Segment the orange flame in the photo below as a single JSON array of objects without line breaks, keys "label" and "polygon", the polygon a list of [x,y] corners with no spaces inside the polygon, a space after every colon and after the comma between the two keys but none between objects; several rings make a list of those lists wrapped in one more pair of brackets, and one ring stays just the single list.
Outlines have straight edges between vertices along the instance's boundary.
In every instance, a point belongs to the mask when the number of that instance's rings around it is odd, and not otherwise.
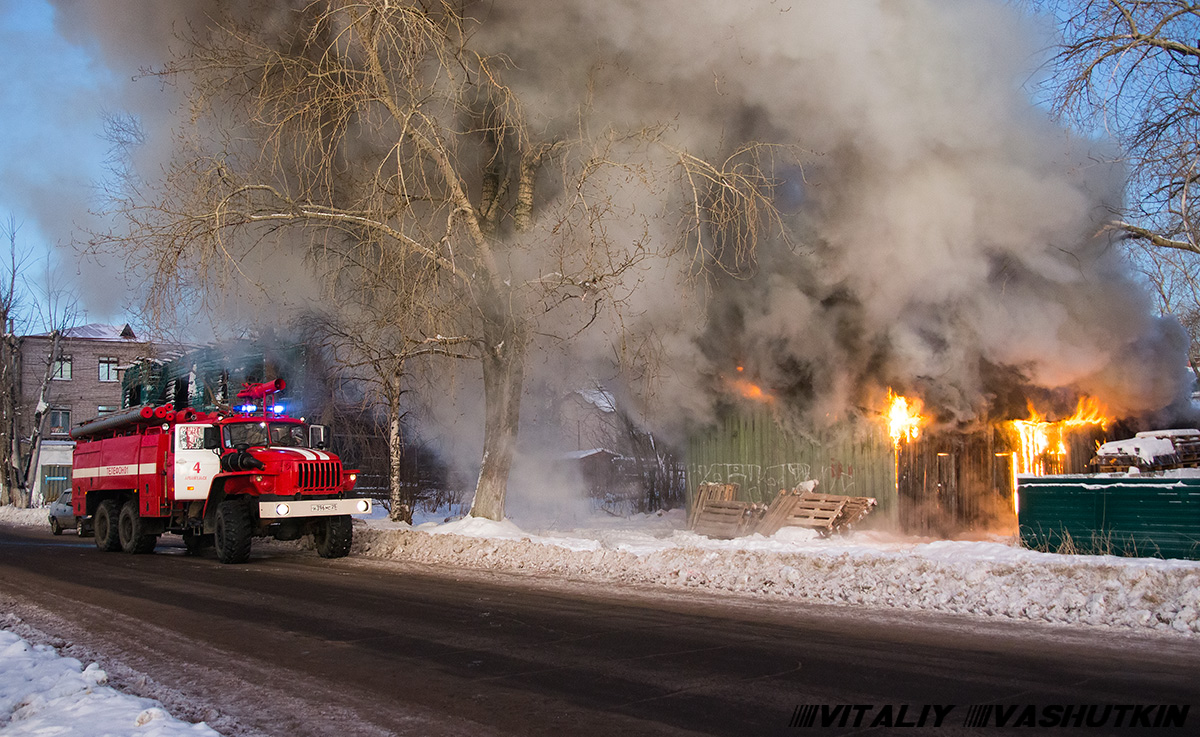
[{"label": "orange flame", "polygon": [[889,432],[897,449],[902,441],[910,442],[920,437],[920,427],[928,420],[920,414],[924,403],[919,399],[909,399],[903,396],[897,395],[889,388],[888,393],[889,407],[887,413]]},{"label": "orange flame", "polygon": [[1088,425],[1098,426],[1105,430],[1109,422],[1105,409],[1099,401],[1091,397],[1080,397],[1074,415],[1062,420],[1051,422],[1037,412],[1031,402],[1029,406],[1030,418],[1026,420],[1014,420],[1007,423],[1018,434],[1019,448],[1013,452],[1013,496],[1014,510],[1017,510],[1017,475],[1042,476],[1060,471],[1067,452],[1067,435],[1071,430]]},{"label": "orange flame", "polygon": [[728,379],[727,381],[730,387],[741,396],[747,399],[762,402],[770,402],[774,400],[774,397],[765,391],[760,386],[742,378]]}]

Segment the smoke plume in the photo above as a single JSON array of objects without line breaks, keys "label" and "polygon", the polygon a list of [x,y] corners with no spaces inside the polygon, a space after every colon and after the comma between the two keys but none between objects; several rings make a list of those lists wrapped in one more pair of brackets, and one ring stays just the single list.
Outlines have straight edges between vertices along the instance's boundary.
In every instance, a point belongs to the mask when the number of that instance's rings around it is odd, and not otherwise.
[{"label": "smoke plume", "polygon": [[1102,227],[1121,204],[1123,173],[1106,143],[1083,140],[1054,125],[1024,91],[1051,39],[1045,30],[1001,3],[979,0],[821,0],[790,4],[687,1],[649,3],[528,2],[488,4],[479,36],[481,43],[510,56],[537,129],[584,116],[588,126],[633,129],[667,120],[690,149],[715,157],[750,139],[796,146],[808,153],[777,196],[794,240],[758,243],[757,273],[750,279],[718,279],[704,323],[697,323],[694,296],[682,292],[677,272],[651,273],[634,301],[647,329],[659,333],[665,376],[661,406],[699,412],[697,389],[743,366],[756,382],[815,418],[836,418],[876,400],[882,386],[917,392],[947,420],[967,421],[986,411],[1014,382],[1027,388],[1095,394],[1117,415],[1154,411],[1187,394],[1184,337],[1176,322],[1154,316],[1151,301]]},{"label": "smoke plume", "polygon": [[[590,332],[575,348],[592,368],[612,356],[611,341],[620,332],[653,347],[655,417],[662,425],[706,418],[737,366],[780,400],[813,418],[839,418],[875,402],[885,386],[920,394],[946,421],[970,421],[1018,389],[1090,393],[1101,397],[1116,415],[1157,411],[1186,394],[1184,335],[1174,321],[1155,317],[1149,298],[1102,226],[1122,202],[1123,173],[1107,143],[1082,139],[1053,124],[1025,93],[1051,40],[1046,29],[994,0],[810,0],[795,3],[662,0],[651,3],[580,0],[500,0],[472,4],[477,48],[509,58],[505,79],[521,99],[532,130],[547,137],[665,125],[672,141],[703,156],[717,159],[753,139],[803,151],[795,166],[780,171],[776,201],[792,237],[760,241],[752,275],[691,280],[686,259],[647,265],[627,291],[623,319]],[[181,27],[202,28],[217,3],[57,2],[65,34],[98,43],[116,68],[162,63]],[[668,206],[649,191],[616,188],[614,208],[654,216],[627,223],[629,240],[677,238]],[[152,128],[153,146],[166,146],[170,121],[162,113],[162,98],[140,93],[125,102]],[[275,23],[287,24],[287,5],[271,4]]]}]

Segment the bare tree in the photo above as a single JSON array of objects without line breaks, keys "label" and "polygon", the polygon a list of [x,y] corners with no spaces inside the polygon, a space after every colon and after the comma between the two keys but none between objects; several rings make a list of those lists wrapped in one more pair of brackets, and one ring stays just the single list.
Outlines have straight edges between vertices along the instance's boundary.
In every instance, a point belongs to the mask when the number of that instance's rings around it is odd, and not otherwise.
[{"label": "bare tree", "polygon": [[0,344],[0,440],[6,450],[3,479],[3,486],[0,490],[0,504],[11,504],[17,500],[19,487],[12,462],[13,449],[19,448],[18,428],[20,344],[17,334],[17,317],[21,309],[19,288],[27,260],[18,250],[16,220],[10,216],[5,226],[5,236],[9,246],[2,283],[0,283],[0,317],[3,321],[3,340]]},{"label": "bare tree", "polygon": [[1200,260],[1188,252],[1175,249],[1160,249],[1144,241],[1133,245],[1136,262],[1140,264],[1162,313],[1175,315],[1189,336],[1188,359],[1193,373],[1200,382]]},{"label": "bare tree", "polygon": [[[214,35],[192,38],[187,52],[161,73],[187,87],[193,122],[181,132],[179,154],[162,179],[128,190],[119,203],[127,228],[97,237],[94,246],[126,250],[132,266],[148,264],[151,308],[168,312],[194,284],[203,284],[208,296],[250,284],[269,292],[271,279],[253,265],[266,253],[279,260],[305,260],[324,286],[323,300],[343,311],[341,337],[375,373],[389,404],[397,394],[405,360],[417,353],[479,360],[485,396],[484,445],[472,514],[501,519],[517,432],[527,353],[535,338],[570,338],[607,311],[619,311],[636,273],[650,259],[686,254],[698,266],[742,263],[764,224],[779,225],[770,201],[773,182],[762,162],[771,149],[748,145],[714,164],[667,141],[667,126],[639,130],[529,129],[520,99],[504,81],[507,60],[472,50],[474,20],[453,0],[417,2],[328,0],[304,6],[285,31],[227,17]],[[618,188],[634,189],[663,203],[662,212],[648,212],[615,195]],[[653,236],[659,217],[670,219],[677,237],[668,242]]]},{"label": "bare tree", "polygon": [[[5,448],[0,493],[0,504],[29,505],[30,475],[36,468],[49,406],[46,400],[49,386],[61,356],[60,343],[63,331],[74,324],[78,314],[78,305],[74,296],[54,283],[47,258],[46,284],[39,288],[28,279],[29,257],[18,245],[18,224],[11,216],[0,231],[8,242],[8,255],[0,284],[0,317],[3,321],[3,338],[0,342],[0,442]],[[41,363],[36,399],[32,406],[26,406],[21,379],[24,333],[37,323],[49,327],[49,344]]]},{"label": "bare tree", "polygon": [[1103,133],[1116,139],[1129,173],[1124,211],[1114,212],[1108,227],[1116,239],[1130,243],[1130,253],[1151,284],[1161,312],[1177,316],[1190,336],[1189,358],[1194,369],[1200,366],[1200,294],[1196,290],[1196,254],[1200,254],[1200,214],[1196,202],[1200,177],[1200,4],[1181,0],[1034,0],[1029,4],[1052,13],[1059,22],[1061,41],[1046,82],[1058,113],[1086,134]]},{"label": "bare tree", "polygon": [[[411,522],[415,500],[404,479],[404,434],[407,411],[404,400],[409,391],[407,384],[411,380],[409,361],[432,354],[452,357],[455,340],[440,338],[418,342],[405,338],[401,332],[407,315],[388,309],[406,306],[404,298],[396,299],[397,291],[378,294],[381,299],[393,298],[393,302],[356,305],[344,299],[337,303],[338,311],[306,314],[301,321],[302,332],[309,343],[322,346],[333,361],[335,371],[340,379],[354,381],[366,390],[367,408],[382,407],[386,425],[388,461],[389,515],[392,520]],[[464,346],[464,353],[457,357],[469,357],[466,337],[456,341]]]},{"label": "bare tree", "polygon": [[1200,253],[1200,244],[1195,197],[1200,174],[1200,19],[1200,4],[1178,0],[1043,0],[1035,4],[1054,12],[1060,20],[1062,40],[1048,79],[1058,111],[1086,132],[1103,131],[1117,138],[1131,171],[1128,211],[1112,224],[1125,237],[1140,240],[1156,247]]}]

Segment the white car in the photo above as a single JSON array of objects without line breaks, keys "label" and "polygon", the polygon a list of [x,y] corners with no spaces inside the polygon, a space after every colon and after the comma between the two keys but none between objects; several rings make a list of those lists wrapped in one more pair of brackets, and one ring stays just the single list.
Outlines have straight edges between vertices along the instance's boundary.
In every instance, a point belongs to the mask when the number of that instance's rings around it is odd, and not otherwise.
[{"label": "white car", "polygon": [[77,524],[72,505],[72,492],[69,490],[62,493],[49,507],[49,521],[51,532],[55,535],[60,535],[64,529],[77,529]]}]

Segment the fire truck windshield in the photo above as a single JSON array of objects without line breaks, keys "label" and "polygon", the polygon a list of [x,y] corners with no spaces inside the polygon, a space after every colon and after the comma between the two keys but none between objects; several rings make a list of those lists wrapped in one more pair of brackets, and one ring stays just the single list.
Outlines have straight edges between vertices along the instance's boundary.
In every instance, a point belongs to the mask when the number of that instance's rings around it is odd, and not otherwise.
[{"label": "fire truck windshield", "polygon": [[241,444],[254,446],[308,447],[307,427],[302,424],[258,421],[225,425],[223,432],[224,442],[227,447],[235,447]]}]

